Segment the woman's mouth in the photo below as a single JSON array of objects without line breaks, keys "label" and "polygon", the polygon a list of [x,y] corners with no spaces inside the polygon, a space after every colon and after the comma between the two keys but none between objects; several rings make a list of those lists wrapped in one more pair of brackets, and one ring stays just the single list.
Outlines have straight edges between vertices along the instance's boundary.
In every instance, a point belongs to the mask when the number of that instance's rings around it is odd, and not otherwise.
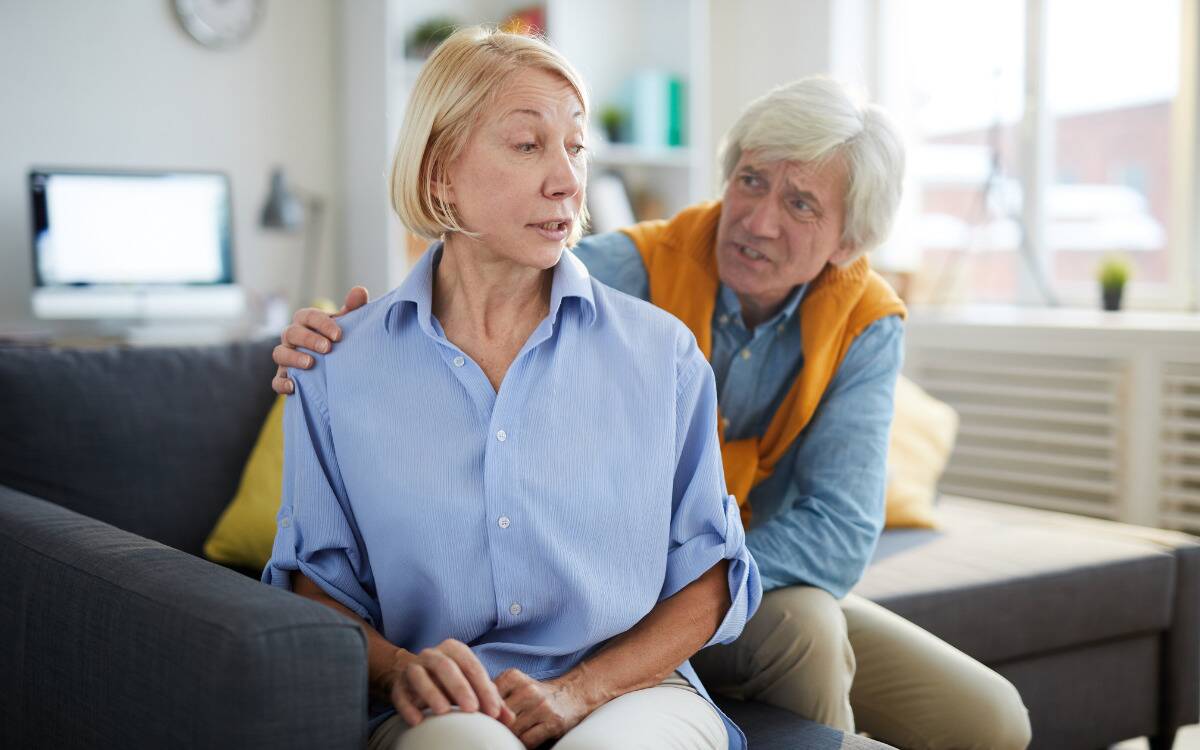
[{"label": "woman's mouth", "polygon": [[564,241],[570,232],[572,223],[571,220],[559,220],[527,225],[549,240],[558,241]]}]

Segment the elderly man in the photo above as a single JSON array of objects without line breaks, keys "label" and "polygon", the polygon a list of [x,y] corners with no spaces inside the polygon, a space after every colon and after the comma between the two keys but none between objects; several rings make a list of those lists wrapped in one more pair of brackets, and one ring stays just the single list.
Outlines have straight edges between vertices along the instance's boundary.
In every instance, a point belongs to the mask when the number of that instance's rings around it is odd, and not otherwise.
[{"label": "elderly man", "polygon": [[[736,643],[704,649],[691,660],[705,682],[718,693],[770,703],[843,730],[860,730],[905,748],[1024,748],[1031,738],[1028,716],[1016,689],[998,674],[900,617],[849,592],[863,575],[883,526],[886,461],[895,382],[902,362],[904,306],[864,256],[886,238],[899,201],[904,165],[903,146],[881,109],[854,101],[838,83],[811,77],[777,88],[748,106],[722,144],[723,199],[686,209],[673,218],[583,239],[574,251],[601,282],[665,308],[689,325],[716,373],[723,458],[729,491],[738,499],[767,594]],[[281,394],[292,391],[283,366],[307,367],[308,357],[293,347],[325,351],[341,334],[331,317],[310,309],[298,312],[273,357],[281,367],[273,385]],[[348,296],[345,310],[362,305],[366,292],[359,287]]]}]

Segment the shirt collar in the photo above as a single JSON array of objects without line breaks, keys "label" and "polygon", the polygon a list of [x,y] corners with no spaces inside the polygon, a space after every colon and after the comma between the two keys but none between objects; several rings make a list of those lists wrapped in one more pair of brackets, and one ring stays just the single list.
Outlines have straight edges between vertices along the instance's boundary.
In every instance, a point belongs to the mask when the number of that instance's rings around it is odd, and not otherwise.
[{"label": "shirt collar", "polygon": [[[758,329],[767,326],[776,326],[789,320],[795,314],[810,284],[804,283],[792,290],[780,311],[769,320],[759,324]],[[729,287],[723,283],[719,286],[717,305],[718,313],[729,315],[731,319],[742,322],[742,310],[740,302],[735,292]]]},{"label": "shirt collar", "polygon": [[[395,296],[383,318],[385,329],[391,332],[404,306],[408,303],[415,307],[418,324],[427,335],[437,337],[432,318],[432,288],[435,270],[443,250],[443,243],[439,241],[432,245],[423,253],[400,286],[395,291]],[[583,263],[569,250],[564,250],[560,259],[554,268],[550,305],[550,319],[556,320],[562,301],[567,298],[574,297],[579,299],[580,311],[585,324],[589,326],[595,322],[596,310],[590,275]]]}]

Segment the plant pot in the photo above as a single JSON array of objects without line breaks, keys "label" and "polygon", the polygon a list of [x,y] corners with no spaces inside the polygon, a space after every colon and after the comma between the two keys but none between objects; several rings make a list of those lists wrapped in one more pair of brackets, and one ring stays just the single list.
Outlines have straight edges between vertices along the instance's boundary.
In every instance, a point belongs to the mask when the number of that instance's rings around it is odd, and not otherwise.
[{"label": "plant pot", "polygon": [[1116,287],[1102,287],[1102,305],[1104,310],[1109,311],[1117,311],[1121,309],[1121,303],[1123,291],[1123,285]]}]

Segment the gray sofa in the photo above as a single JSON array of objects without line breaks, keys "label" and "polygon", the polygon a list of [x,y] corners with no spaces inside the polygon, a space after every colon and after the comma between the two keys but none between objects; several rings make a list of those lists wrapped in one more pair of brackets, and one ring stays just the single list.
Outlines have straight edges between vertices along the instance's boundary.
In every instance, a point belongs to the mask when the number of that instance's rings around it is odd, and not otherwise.
[{"label": "gray sofa", "polygon": [[[365,746],[367,703],[366,641],[356,625],[324,606],[257,582],[257,571],[230,571],[200,558],[202,543],[235,490],[244,464],[273,399],[269,341],[194,348],[70,350],[0,347],[0,568],[7,574],[0,606],[0,748],[243,748],[288,750],[358,748]],[[757,748],[869,749],[887,746],[836,731],[764,704],[721,702]]]},{"label": "gray sofa", "polygon": [[[0,562],[8,576],[0,607],[0,747],[156,747],[353,748],[365,742],[366,694],[365,640],[354,624],[321,606],[198,558],[202,542],[229,498],[274,395],[268,390],[270,341],[201,348],[72,350],[0,348]],[[943,530],[886,532],[858,592],[892,609],[998,670],[1018,686],[1032,715],[1035,748],[1096,748],[1131,736],[1152,736],[1156,747],[1168,747],[1177,727],[1197,721],[1200,708],[1200,546],[1188,536],[949,497],[942,504]],[[757,748],[867,748],[884,746],[834,731],[762,704],[721,701]]]}]

